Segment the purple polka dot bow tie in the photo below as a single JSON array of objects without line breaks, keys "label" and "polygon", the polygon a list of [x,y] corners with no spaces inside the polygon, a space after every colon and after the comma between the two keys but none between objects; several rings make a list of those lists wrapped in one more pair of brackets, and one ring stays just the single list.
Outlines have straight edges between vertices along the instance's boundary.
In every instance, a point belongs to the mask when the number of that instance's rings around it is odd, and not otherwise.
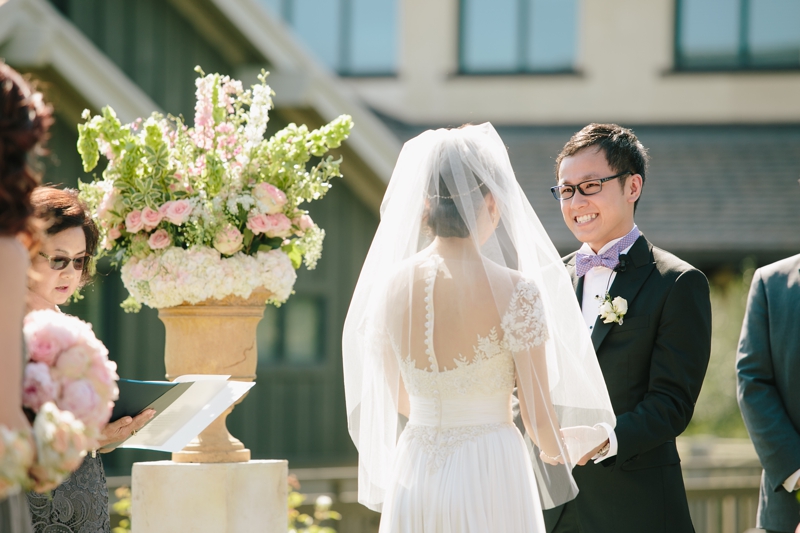
[{"label": "purple polka dot bow tie", "polygon": [[603,253],[598,255],[592,254],[584,254],[578,251],[576,259],[576,275],[581,278],[592,268],[600,266],[613,270],[619,265],[619,258],[621,251],[629,247],[637,240],[640,235],[638,228],[634,226],[634,229],[616,243],[608,250]]}]

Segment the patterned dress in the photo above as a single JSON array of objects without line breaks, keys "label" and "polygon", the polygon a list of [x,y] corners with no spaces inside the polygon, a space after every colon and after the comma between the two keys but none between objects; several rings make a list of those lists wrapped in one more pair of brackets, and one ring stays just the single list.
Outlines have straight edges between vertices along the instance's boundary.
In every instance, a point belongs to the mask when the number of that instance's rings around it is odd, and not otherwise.
[{"label": "patterned dress", "polygon": [[102,462],[99,453],[95,458],[88,454],[79,468],[68,479],[49,494],[27,493],[35,533],[110,533],[110,521],[108,505],[108,492]]}]

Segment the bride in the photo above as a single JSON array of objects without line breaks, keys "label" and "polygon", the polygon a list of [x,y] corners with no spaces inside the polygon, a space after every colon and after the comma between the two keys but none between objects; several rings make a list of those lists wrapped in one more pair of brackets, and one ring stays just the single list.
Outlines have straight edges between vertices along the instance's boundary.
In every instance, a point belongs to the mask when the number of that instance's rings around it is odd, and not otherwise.
[{"label": "bride", "polygon": [[[382,513],[380,533],[544,532],[541,509],[563,504],[578,494],[570,472],[575,462],[606,439],[615,419],[604,381],[569,278],[557,252],[515,179],[505,148],[495,129],[489,124],[428,131],[406,143],[400,155],[381,208],[381,221],[364,265],[344,324],[343,353],[349,432],[359,452],[359,502]],[[518,403],[522,427],[518,429],[513,414]]]}]

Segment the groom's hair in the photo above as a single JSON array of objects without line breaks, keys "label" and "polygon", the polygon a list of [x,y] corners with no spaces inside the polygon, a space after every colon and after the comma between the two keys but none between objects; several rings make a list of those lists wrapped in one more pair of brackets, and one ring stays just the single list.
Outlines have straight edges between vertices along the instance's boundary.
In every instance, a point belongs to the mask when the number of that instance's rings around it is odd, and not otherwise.
[{"label": "groom's hair", "polygon": [[[558,180],[558,173],[561,162],[564,158],[572,156],[584,149],[594,147],[603,151],[610,168],[617,173],[628,171],[641,175],[643,186],[646,178],[646,170],[649,157],[646,149],[637,138],[633,131],[615,124],[604,124],[592,123],[575,133],[558,154],[555,165],[556,180]],[[634,211],[638,205],[639,199],[634,203]],[[624,186],[626,179],[620,181],[620,185]]]}]

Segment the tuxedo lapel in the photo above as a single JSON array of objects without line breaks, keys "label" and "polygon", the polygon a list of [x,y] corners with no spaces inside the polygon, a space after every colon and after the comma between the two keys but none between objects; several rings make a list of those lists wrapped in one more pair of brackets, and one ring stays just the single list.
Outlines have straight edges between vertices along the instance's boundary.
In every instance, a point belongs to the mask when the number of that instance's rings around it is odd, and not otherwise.
[{"label": "tuxedo lapel", "polygon": [[[612,299],[619,296],[627,301],[629,307],[655,266],[650,243],[646,240],[644,236],[640,236],[631,248],[627,255],[629,259],[624,272],[618,272],[609,290]],[[591,336],[595,352],[597,352],[606,336],[616,324],[602,322],[598,316]]]},{"label": "tuxedo lapel", "polygon": [[575,261],[575,255],[565,265],[569,274],[578,300],[579,305],[582,309],[582,298],[584,278],[582,277],[578,278],[576,274]]}]

